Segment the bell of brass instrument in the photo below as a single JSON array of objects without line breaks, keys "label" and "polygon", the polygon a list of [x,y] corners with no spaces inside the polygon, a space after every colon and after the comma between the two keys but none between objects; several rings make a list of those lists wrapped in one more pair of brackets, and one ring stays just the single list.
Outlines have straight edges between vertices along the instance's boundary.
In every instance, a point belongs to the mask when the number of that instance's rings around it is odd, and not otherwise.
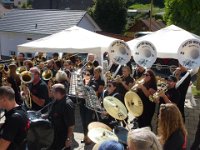
[{"label": "bell of brass instrument", "polygon": [[49,69],[48,69],[42,72],[42,79],[47,81],[53,78],[53,72]]},{"label": "bell of brass instrument", "polygon": [[94,66],[92,62],[88,62],[86,66],[86,70],[90,70],[94,68]]},{"label": "bell of brass instrument", "polygon": [[27,71],[27,70],[26,66],[20,66],[22,67],[18,67],[16,70],[16,74],[19,75],[23,72],[26,71]]},{"label": "bell of brass instrument", "polygon": [[4,64],[0,64],[0,72],[3,72],[5,67],[5,65]]},{"label": "bell of brass instrument", "polygon": [[20,74],[21,84],[21,91],[25,91],[26,90],[27,92],[28,93],[23,95],[24,101],[26,106],[30,109],[32,108],[32,103],[30,91],[27,86],[27,84],[31,83],[32,82],[34,78],[33,74],[29,71],[24,71]]}]

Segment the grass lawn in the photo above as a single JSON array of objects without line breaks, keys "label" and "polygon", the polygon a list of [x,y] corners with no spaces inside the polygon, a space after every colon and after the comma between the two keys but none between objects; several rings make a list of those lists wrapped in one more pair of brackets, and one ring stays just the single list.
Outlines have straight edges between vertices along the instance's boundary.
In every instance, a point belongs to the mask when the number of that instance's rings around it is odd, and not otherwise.
[{"label": "grass lawn", "polygon": [[192,90],[192,94],[193,96],[197,96],[200,97],[200,90],[198,90],[197,91],[196,86],[192,86],[191,88]]},{"label": "grass lawn", "polygon": [[[133,9],[142,10],[150,10],[150,4],[134,4],[130,6],[129,5],[129,9]],[[153,8],[153,13],[155,13],[164,12],[164,8],[154,7]]]}]

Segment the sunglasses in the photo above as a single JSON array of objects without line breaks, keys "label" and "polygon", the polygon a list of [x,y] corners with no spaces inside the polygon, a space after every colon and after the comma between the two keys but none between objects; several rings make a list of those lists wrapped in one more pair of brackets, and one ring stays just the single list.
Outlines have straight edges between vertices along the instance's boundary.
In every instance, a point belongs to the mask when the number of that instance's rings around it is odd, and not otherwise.
[{"label": "sunglasses", "polygon": [[86,76],[90,76],[90,74],[86,74]]},{"label": "sunglasses", "polygon": [[145,76],[151,76],[148,74],[142,74]]},{"label": "sunglasses", "polygon": [[112,85],[107,85],[107,87],[112,87]]}]

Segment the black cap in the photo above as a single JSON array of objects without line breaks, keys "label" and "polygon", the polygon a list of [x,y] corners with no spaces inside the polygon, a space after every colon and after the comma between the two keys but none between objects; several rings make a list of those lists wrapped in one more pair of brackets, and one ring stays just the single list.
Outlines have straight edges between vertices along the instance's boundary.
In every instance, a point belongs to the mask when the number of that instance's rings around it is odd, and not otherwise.
[{"label": "black cap", "polygon": [[169,81],[177,82],[177,78],[175,76],[171,75],[166,78],[165,79]]}]

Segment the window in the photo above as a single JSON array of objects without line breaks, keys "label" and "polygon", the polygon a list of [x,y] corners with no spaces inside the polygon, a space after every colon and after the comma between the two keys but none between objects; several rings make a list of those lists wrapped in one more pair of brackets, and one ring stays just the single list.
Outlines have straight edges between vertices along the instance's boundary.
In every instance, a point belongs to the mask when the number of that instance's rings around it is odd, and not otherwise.
[{"label": "window", "polygon": [[15,51],[10,51],[10,55],[14,56],[16,53]]}]

